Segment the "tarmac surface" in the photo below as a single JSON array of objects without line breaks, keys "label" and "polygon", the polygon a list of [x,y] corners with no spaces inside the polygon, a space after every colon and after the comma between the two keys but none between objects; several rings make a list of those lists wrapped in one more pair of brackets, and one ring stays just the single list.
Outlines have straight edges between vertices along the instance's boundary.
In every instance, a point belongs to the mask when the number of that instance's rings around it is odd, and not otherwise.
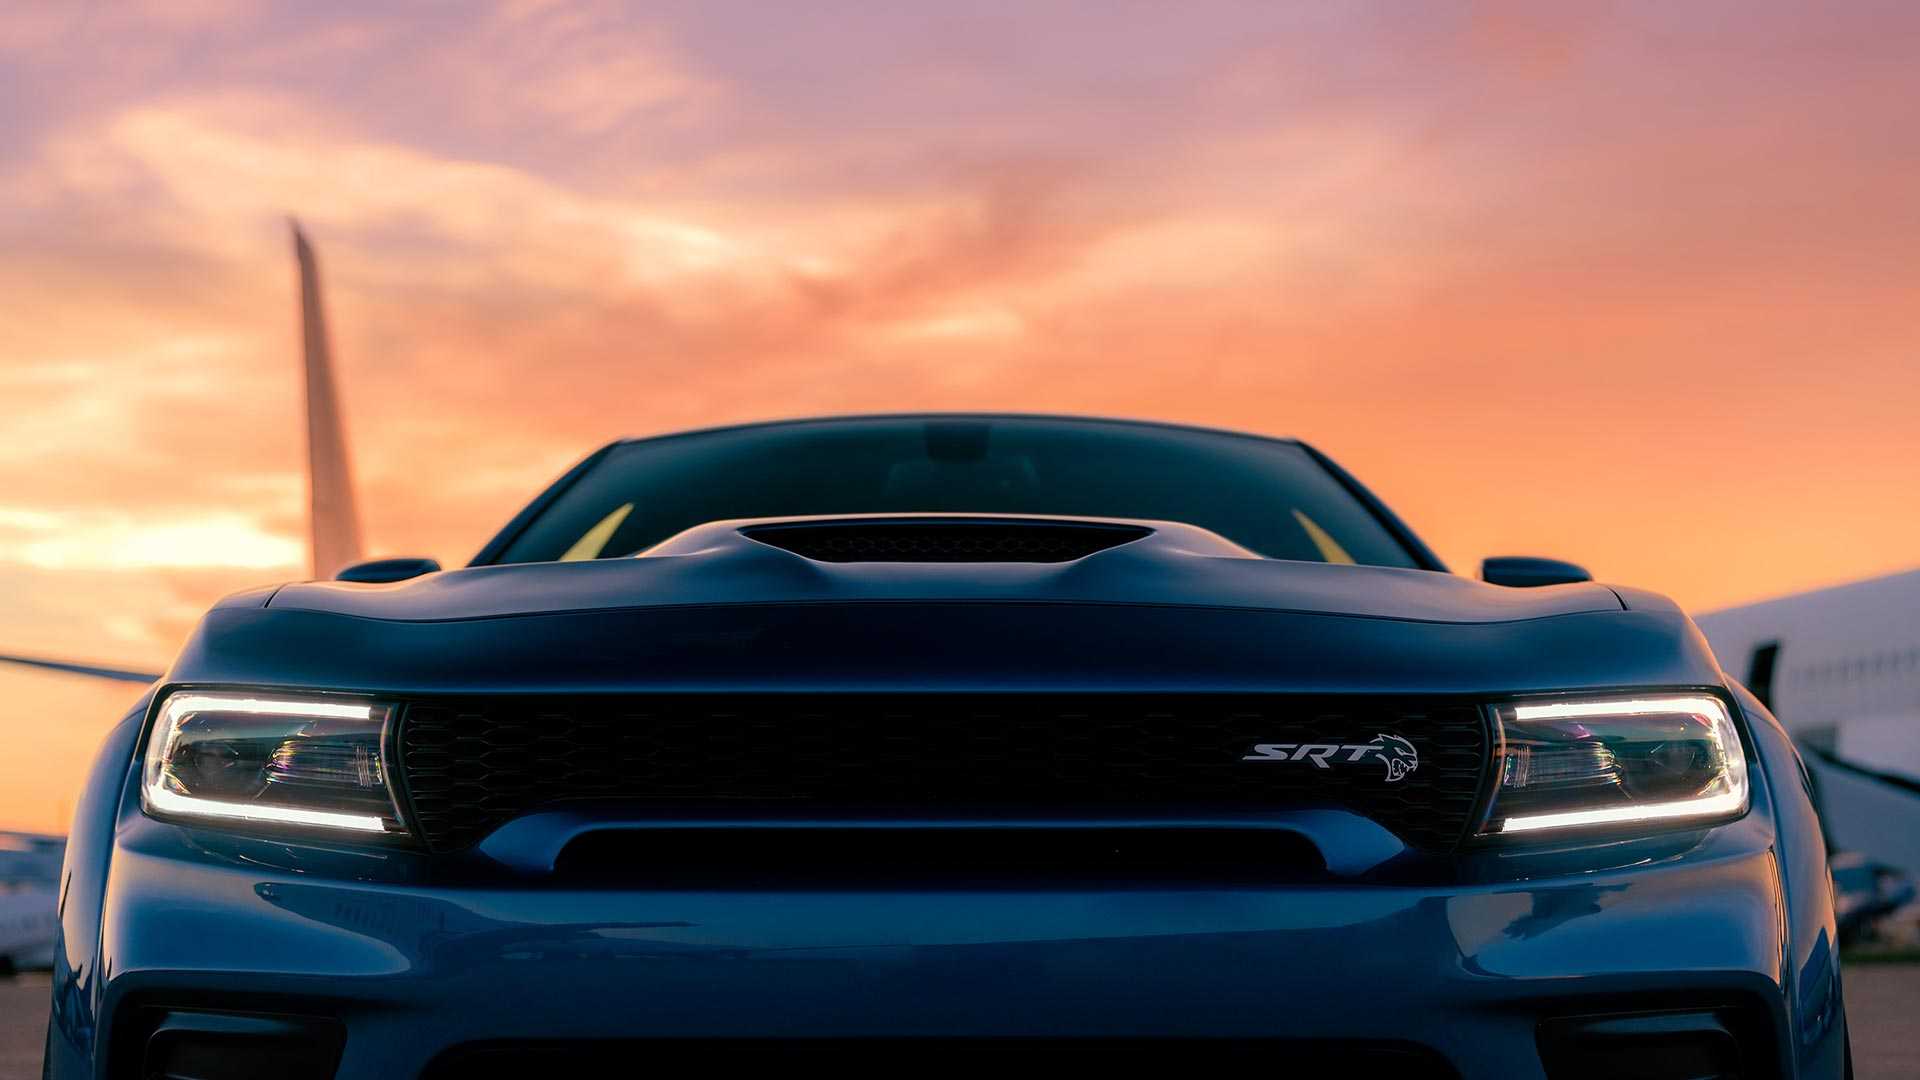
[{"label": "tarmac surface", "polygon": [[[1920,964],[1850,964],[1846,969],[1846,990],[1857,1080],[1910,1080],[1920,1076]],[[49,999],[49,984],[46,975],[29,973],[9,980],[0,977],[0,1080],[38,1080]]]}]

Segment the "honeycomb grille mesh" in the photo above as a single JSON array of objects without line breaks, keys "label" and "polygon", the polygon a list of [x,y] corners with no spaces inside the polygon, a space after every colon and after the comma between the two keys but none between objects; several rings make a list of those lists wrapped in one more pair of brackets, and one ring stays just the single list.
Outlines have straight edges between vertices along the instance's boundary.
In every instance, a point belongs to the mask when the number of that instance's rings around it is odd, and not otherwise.
[{"label": "honeycomb grille mesh", "polygon": [[1030,523],[872,523],[755,526],[744,531],[749,538],[821,562],[1066,562],[1146,536],[1151,531],[1139,526]]},{"label": "honeycomb grille mesh", "polygon": [[[1489,760],[1486,720],[1471,703],[1419,708],[1400,703],[1209,696],[955,695],[695,695],[608,699],[421,702],[406,707],[399,731],[400,771],[412,820],[430,849],[443,852],[469,846],[503,823],[534,809],[569,800],[638,802],[671,816],[752,807],[771,814],[870,809],[937,815],[1015,810],[1200,812],[1331,805],[1347,807],[1377,821],[1420,849],[1445,850],[1464,838]],[[1403,736],[1418,751],[1419,766],[1399,782],[1388,782],[1383,761],[1251,763],[1240,759],[1259,743],[1360,744],[1382,734]]]}]

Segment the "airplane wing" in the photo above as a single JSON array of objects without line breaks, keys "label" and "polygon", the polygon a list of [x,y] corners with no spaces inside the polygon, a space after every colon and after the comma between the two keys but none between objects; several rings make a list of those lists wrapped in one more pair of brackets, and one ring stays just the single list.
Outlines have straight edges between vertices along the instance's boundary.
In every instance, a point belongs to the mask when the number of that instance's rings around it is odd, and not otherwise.
[{"label": "airplane wing", "polygon": [[139,672],[131,670],[50,659],[0,654],[0,663],[12,664],[71,674],[131,683],[148,684],[158,681],[161,676],[156,673]]},{"label": "airplane wing", "polygon": [[1873,772],[1816,747],[1802,744],[1802,756],[1813,780],[1821,816],[1835,848],[1857,852],[1877,862],[1914,874],[1920,873],[1920,807],[1920,784],[1901,776]]}]

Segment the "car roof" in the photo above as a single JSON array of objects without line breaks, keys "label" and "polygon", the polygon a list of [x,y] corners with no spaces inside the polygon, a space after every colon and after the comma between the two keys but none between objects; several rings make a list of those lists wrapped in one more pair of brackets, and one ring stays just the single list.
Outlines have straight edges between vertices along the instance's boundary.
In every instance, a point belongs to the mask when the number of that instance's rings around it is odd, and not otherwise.
[{"label": "car roof", "polygon": [[580,461],[528,504],[483,546],[467,565],[489,564],[522,529],[575,480],[612,451],[628,445],[697,436],[766,429],[874,421],[992,421],[1085,423],[1153,430],[1186,432],[1294,446],[1311,456],[1376,517],[1415,558],[1424,569],[1446,572],[1445,563],[1396,515],[1357,479],[1317,449],[1297,438],[1260,435],[1228,429],[1176,422],[1069,414],[982,411],[937,411],[829,415],[756,421],[625,438],[609,442]]},{"label": "car roof", "polygon": [[975,411],[934,411],[929,412],[856,413],[772,419],[665,432],[656,435],[624,437],[609,444],[609,448],[664,439],[776,428],[873,421],[996,421],[1086,423],[1189,432],[1304,446],[1298,438],[1264,435],[1230,429],[1179,422],[1076,414]]}]

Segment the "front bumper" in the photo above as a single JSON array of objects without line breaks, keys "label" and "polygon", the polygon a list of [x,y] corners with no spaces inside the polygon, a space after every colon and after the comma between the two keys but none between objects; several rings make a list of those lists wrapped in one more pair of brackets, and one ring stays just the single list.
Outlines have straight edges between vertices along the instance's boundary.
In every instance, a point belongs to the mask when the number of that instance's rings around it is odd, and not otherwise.
[{"label": "front bumper", "polygon": [[663,891],[558,887],[402,873],[389,855],[226,841],[135,815],[122,819],[101,917],[101,979],[56,999],[52,1076],[120,1075],[156,1009],[287,1013],[336,1019],[345,1037],[337,1076],[391,1079],[419,1075],[445,1054],[478,1044],[704,1038],[1179,1038],[1309,1040],[1426,1048],[1465,1077],[1545,1078],[1538,1033],[1553,1018],[1620,1011],[1730,1009],[1746,1019],[1747,1052],[1779,1077],[1822,1076],[1838,1026],[1837,979],[1789,971],[1781,877],[1758,814],[1728,826],[1576,856],[1490,856],[1460,884],[1004,889],[835,889]]}]

